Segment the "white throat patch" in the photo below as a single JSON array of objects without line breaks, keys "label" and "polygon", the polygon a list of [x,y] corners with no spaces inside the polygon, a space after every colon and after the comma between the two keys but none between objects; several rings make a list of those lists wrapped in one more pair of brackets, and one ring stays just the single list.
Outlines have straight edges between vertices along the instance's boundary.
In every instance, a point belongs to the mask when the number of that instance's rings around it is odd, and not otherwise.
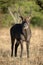
[{"label": "white throat patch", "polygon": [[28,26],[25,26],[24,29],[28,29]]}]

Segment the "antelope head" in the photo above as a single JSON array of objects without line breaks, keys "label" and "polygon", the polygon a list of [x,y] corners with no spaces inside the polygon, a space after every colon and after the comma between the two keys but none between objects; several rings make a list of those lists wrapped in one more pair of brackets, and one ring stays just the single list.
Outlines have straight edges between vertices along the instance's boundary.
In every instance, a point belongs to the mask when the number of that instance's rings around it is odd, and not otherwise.
[{"label": "antelope head", "polygon": [[20,16],[21,20],[22,20],[22,24],[24,29],[28,29],[30,27],[31,17],[31,16],[24,17]]}]

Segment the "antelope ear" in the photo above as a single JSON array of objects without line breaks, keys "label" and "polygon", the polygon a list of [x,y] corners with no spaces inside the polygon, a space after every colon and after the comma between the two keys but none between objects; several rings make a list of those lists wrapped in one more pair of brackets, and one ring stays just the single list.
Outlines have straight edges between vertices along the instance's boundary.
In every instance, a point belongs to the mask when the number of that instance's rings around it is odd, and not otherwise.
[{"label": "antelope ear", "polygon": [[32,17],[30,15],[29,20],[30,21]]},{"label": "antelope ear", "polygon": [[21,16],[19,16],[21,19],[23,22],[23,17]]},{"label": "antelope ear", "polygon": [[30,22],[30,21],[32,17],[30,16],[26,18],[26,21],[29,22]]}]

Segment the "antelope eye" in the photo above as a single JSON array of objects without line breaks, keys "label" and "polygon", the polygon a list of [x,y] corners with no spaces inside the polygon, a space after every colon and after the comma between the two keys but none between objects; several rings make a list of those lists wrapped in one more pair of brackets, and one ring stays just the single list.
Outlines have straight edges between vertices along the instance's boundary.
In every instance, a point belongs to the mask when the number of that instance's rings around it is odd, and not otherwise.
[{"label": "antelope eye", "polygon": [[25,28],[27,25],[27,23],[25,23],[24,26]]}]

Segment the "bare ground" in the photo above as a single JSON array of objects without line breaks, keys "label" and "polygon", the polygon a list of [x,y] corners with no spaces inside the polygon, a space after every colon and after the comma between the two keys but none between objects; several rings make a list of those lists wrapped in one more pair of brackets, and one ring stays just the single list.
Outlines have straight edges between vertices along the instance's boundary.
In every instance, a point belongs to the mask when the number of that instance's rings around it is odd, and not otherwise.
[{"label": "bare ground", "polygon": [[8,28],[0,28],[0,65],[43,65],[43,30],[38,28],[31,28],[32,34],[31,40],[30,40],[29,53],[29,58],[26,57],[26,46],[24,41],[23,45],[24,47],[23,54],[23,58],[18,57],[21,56],[20,55],[20,46],[19,46],[18,51],[18,55],[19,56],[15,58],[14,56],[12,59],[10,55],[11,51],[11,46],[10,33],[10,29]]}]

